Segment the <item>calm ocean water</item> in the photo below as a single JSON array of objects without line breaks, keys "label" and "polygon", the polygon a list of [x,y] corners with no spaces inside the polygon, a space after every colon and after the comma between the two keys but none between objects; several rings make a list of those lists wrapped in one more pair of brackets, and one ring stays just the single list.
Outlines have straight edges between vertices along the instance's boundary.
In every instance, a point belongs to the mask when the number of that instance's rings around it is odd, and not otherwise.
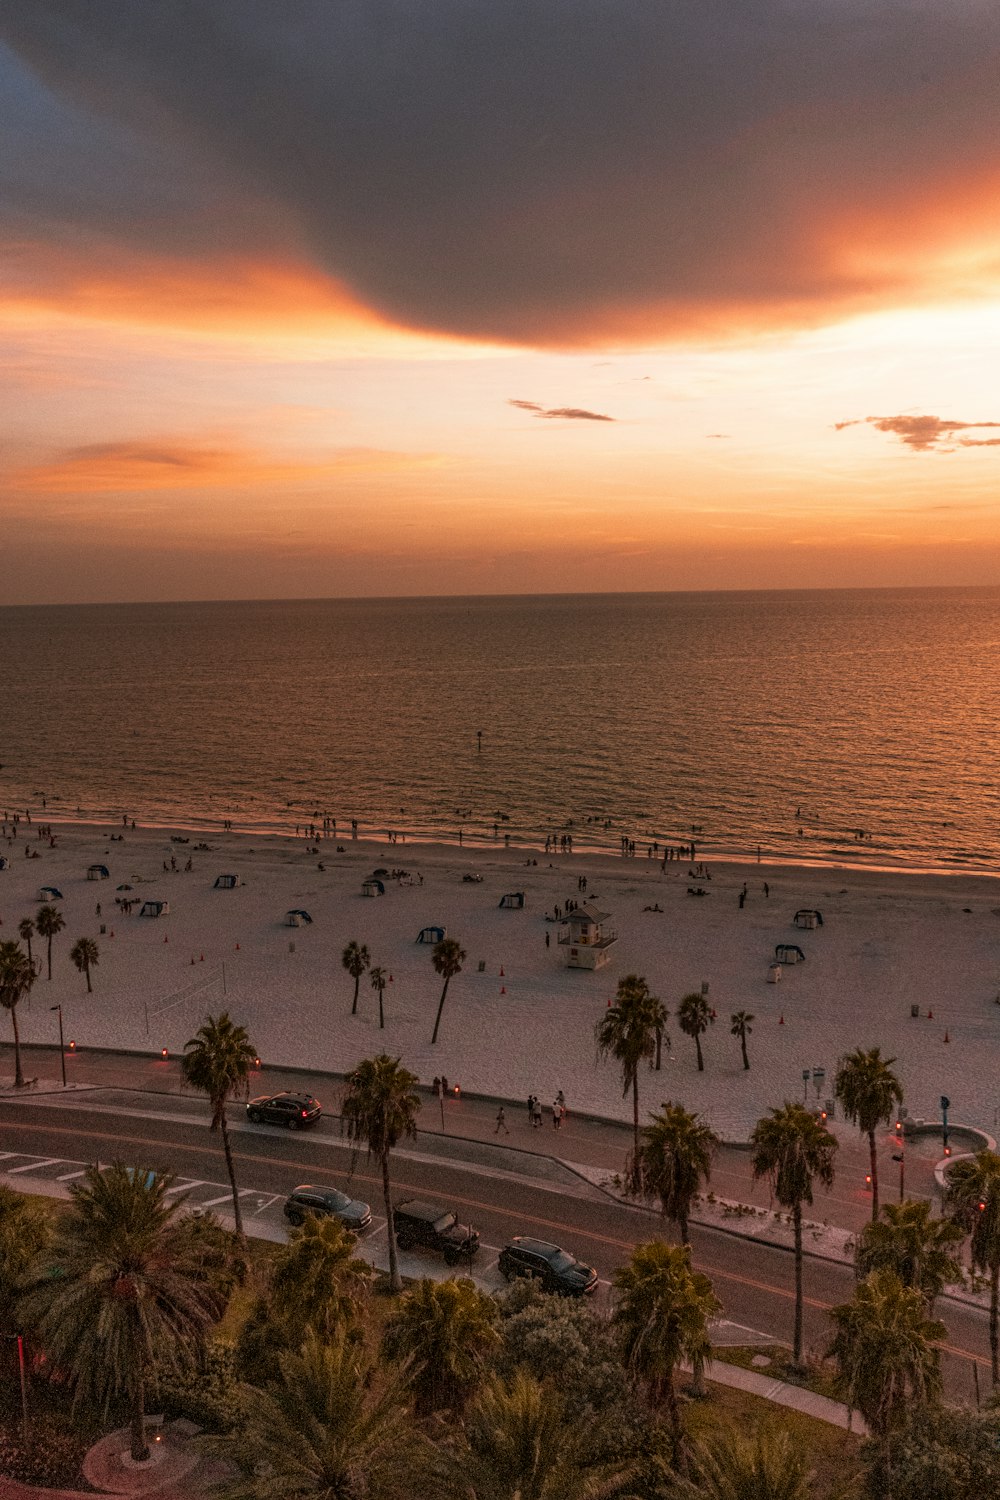
[{"label": "calm ocean water", "polygon": [[874,864],[991,870],[1000,862],[998,755],[1000,707],[1000,589],[944,589],[0,608],[0,806],[39,809],[44,794],[49,813],[209,828],[230,817],[237,828],[287,829],[318,814],[422,838],[492,839],[495,814],[514,844],[539,845],[549,832],[572,831],[575,846],[617,849],[624,834],[639,843],[695,841],[704,853],[734,852]]}]

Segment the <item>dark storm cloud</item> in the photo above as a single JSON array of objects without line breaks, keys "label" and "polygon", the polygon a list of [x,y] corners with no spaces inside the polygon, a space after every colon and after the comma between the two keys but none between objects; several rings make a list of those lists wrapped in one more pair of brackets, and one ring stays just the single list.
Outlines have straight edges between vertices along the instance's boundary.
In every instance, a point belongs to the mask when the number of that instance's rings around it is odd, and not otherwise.
[{"label": "dark storm cloud", "polygon": [[885,417],[869,416],[863,419],[854,419],[835,424],[836,431],[859,425],[870,425],[880,432],[894,435],[906,446],[915,451],[955,451],[955,447],[979,447],[1000,446],[1000,439],[956,438],[956,434],[964,431],[1000,427],[1000,422],[972,422],[939,418],[933,415],[901,415]]},{"label": "dark storm cloud", "polygon": [[1000,10],[993,0],[728,0],[531,0],[471,4],[466,0],[286,0],[0,0],[0,35],[12,49],[3,96],[10,129],[2,188],[14,235],[97,255],[102,244],[196,256],[308,256],[383,314],[410,325],[530,342],[652,335],[729,315],[742,321],[798,316],[904,289],[915,272],[908,234],[947,229],[947,198],[963,183],[972,195],[996,166],[1000,108],[996,79]]},{"label": "dark storm cloud", "polygon": [[616,419],[606,414],[597,413],[586,409],[571,407],[545,408],[537,403],[523,400],[512,399],[507,402],[512,406],[529,412],[538,417],[549,419],[563,419],[606,422],[614,422]]}]

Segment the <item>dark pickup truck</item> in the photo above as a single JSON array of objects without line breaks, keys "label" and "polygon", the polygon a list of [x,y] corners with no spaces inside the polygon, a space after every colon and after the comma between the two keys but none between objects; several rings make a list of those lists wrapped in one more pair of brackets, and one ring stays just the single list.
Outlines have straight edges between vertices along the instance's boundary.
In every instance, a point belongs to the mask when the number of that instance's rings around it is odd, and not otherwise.
[{"label": "dark pickup truck", "polygon": [[471,1258],[479,1249],[480,1236],[478,1231],[458,1222],[456,1214],[439,1206],[421,1201],[409,1200],[396,1206],[394,1210],[394,1220],[397,1244],[405,1251],[421,1247],[443,1252],[445,1261],[450,1265],[454,1265],[464,1258]]}]

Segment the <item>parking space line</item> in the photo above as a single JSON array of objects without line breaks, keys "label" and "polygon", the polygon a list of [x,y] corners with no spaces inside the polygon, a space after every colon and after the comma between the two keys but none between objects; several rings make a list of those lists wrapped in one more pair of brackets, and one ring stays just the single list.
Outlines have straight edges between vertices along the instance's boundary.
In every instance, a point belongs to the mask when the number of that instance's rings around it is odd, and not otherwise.
[{"label": "parking space line", "polygon": [[59,1158],[52,1158],[50,1159],[34,1159],[26,1164],[18,1167],[7,1169],[7,1175],[16,1175],[16,1174],[42,1170],[48,1166],[59,1164],[66,1159]]},{"label": "parking space line", "polygon": [[54,1178],[58,1182],[64,1182],[78,1179],[86,1175],[87,1168],[82,1168],[74,1171],[62,1174]]},{"label": "parking space line", "polygon": [[[201,1201],[197,1206],[203,1209],[212,1207],[224,1202],[232,1202],[232,1193],[227,1191],[219,1196],[208,1200]],[[243,1196],[242,1191],[240,1196]]]},{"label": "parking space line", "polygon": [[256,1215],[271,1207],[283,1196],[279,1194],[273,1194],[260,1204],[254,1211]]},{"label": "parking space line", "polygon": [[190,1180],[184,1179],[165,1190],[164,1197],[167,1197],[189,1191],[195,1188],[203,1186],[215,1186],[202,1180]]}]

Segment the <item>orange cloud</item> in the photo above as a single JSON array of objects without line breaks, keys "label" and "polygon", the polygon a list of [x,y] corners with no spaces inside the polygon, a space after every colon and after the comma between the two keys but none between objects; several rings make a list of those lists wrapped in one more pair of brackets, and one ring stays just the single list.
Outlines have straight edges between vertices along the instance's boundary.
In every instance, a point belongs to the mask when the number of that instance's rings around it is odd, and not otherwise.
[{"label": "orange cloud", "polygon": [[251,489],[262,486],[286,486],[325,479],[335,475],[379,473],[434,465],[440,461],[436,455],[399,453],[369,448],[341,449],[324,459],[309,461],[286,460],[232,448],[200,446],[156,439],[92,444],[67,450],[51,463],[23,467],[9,476],[9,487],[32,493],[53,494],[227,488]]}]

